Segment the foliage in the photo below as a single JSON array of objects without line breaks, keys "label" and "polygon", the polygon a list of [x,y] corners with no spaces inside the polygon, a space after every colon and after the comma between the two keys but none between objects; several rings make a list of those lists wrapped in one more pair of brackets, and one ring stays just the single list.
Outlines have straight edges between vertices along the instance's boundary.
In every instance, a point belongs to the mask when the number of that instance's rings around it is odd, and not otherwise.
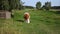
[{"label": "foliage", "polygon": [[45,2],[45,9],[48,10],[51,8],[51,2]]},{"label": "foliage", "polygon": [[10,10],[13,9],[19,9],[20,5],[20,0],[9,0]]},{"label": "foliage", "polygon": [[8,0],[0,0],[0,10],[9,10],[9,4]]},{"label": "foliage", "polygon": [[[22,8],[21,6],[22,6],[21,2],[20,2],[21,0],[0,0],[0,10],[12,10],[12,9],[19,9],[19,8]],[[21,5],[21,6],[20,5]]]},{"label": "foliage", "polygon": [[36,8],[39,9],[41,8],[41,2],[40,1],[36,3]]}]

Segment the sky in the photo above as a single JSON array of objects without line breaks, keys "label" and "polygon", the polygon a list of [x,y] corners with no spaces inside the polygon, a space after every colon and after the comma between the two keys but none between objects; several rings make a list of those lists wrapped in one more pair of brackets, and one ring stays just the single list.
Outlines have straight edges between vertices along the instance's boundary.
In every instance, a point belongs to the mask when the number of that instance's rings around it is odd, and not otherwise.
[{"label": "sky", "polygon": [[44,3],[48,1],[49,2],[51,2],[51,5],[54,6],[60,6],[60,0],[21,0],[21,1],[25,3],[22,5],[27,6],[31,6],[35,7],[36,3],[39,1],[43,4],[42,5],[44,5]]}]

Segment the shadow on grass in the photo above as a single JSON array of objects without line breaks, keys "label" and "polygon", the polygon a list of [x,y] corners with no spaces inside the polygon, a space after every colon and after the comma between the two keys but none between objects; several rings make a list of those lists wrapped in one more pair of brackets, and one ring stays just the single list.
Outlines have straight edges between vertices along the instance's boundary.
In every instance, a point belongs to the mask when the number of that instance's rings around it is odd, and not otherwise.
[{"label": "shadow on grass", "polygon": [[60,14],[60,11],[56,11],[56,14]]},{"label": "shadow on grass", "polygon": [[15,21],[24,22],[24,20],[23,20],[17,20]]},{"label": "shadow on grass", "polygon": [[60,11],[50,11],[56,14],[60,14]]}]

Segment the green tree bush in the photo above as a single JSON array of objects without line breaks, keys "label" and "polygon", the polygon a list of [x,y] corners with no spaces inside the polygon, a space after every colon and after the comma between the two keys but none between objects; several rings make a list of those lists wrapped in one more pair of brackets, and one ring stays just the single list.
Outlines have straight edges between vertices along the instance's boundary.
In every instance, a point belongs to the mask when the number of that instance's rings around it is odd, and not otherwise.
[{"label": "green tree bush", "polygon": [[0,0],[0,10],[9,10],[22,8],[21,5],[22,7],[21,0]]},{"label": "green tree bush", "polygon": [[51,2],[45,2],[45,9],[48,10],[51,8]]},{"label": "green tree bush", "polygon": [[40,1],[36,3],[36,9],[40,9],[41,7],[41,2]]}]

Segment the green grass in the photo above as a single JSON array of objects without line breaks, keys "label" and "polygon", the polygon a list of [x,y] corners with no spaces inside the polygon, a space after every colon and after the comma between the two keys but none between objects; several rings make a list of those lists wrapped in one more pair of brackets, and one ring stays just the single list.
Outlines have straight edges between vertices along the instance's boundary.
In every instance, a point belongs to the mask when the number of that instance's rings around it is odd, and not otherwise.
[{"label": "green grass", "polygon": [[[47,11],[39,10],[14,10],[14,18],[5,20],[4,19],[0,19],[0,34],[60,34],[60,14],[57,14],[51,11]],[[16,20],[24,20],[23,15],[24,15],[24,11],[25,13],[26,11],[30,13],[31,19],[30,18],[31,22],[32,23],[28,23],[30,24],[24,22],[18,21]]]}]

